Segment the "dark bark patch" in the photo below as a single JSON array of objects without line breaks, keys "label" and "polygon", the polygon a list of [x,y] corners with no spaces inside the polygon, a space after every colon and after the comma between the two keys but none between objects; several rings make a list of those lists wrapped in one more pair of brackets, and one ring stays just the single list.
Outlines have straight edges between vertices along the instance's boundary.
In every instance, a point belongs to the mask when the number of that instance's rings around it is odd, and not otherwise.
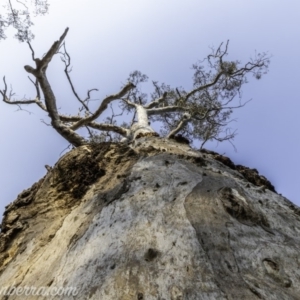
[{"label": "dark bark patch", "polygon": [[75,199],[80,199],[85,193],[91,184],[92,184],[100,177],[105,176],[105,170],[101,169],[98,164],[97,160],[91,154],[87,154],[87,155],[78,159],[75,157],[71,160],[62,168],[58,168],[58,173],[57,182],[58,186],[57,191],[70,192]]},{"label": "dark bark patch", "polygon": [[279,271],[279,265],[275,262],[272,260],[268,258],[265,258],[263,261],[264,264],[267,269],[277,272]]},{"label": "dark bark patch", "polygon": [[184,144],[188,144],[188,145],[190,144],[190,140],[186,138],[186,137],[180,134],[176,134],[178,135],[173,135],[169,137],[169,138],[174,140],[179,143]]},{"label": "dark bark patch", "polygon": [[0,252],[2,252],[6,250],[14,239],[23,228],[23,224],[19,222],[18,222],[11,227],[7,228],[6,228],[5,232],[1,232],[0,235]]},{"label": "dark bark patch", "polygon": [[256,186],[263,187],[268,189],[276,193],[275,187],[271,184],[271,182],[267,180],[264,176],[260,175],[256,169],[252,169],[245,167],[241,165],[236,165],[236,170],[244,176],[248,181]]},{"label": "dark bark patch", "polygon": [[155,249],[151,248],[149,248],[146,252],[144,256],[145,261],[150,262],[154,260],[159,254],[159,251]]},{"label": "dark bark patch", "polygon": [[160,135],[155,132],[142,132],[140,133],[134,138],[137,139],[144,137],[149,137],[153,136],[156,137],[160,137],[158,136]]},{"label": "dark bark patch", "polygon": [[[227,157],[206,149],[201,149],[200,152],[203,153],[212,155],[213,158],[228,167],[239,172],[239,173],[243,175],[243,177],[256,186],[261,187],[268,189],[273,192],[277,193],[274,186],[272,185],[270,181],[265,178],[264,176],[260,175],[257,169],[253,169],[240,165],[236,165]],[[249,187],[251,186],[246,186]]]},{"label": "dark bark patch", "polygon": [[250,291],[256,296],[260,299],[263,299],[261,294],[255,289],[253,287],[249,287]]},{"label": "dark bark patch", "polygon": [[292,282],[288,275],[285,273],[280,263],[276,262],[272,259],[268,258],[266,258],[262,261],[267,274],[275,281],[279,283],[284,287],[288,288],[292,286]]},{"label": "dark bark patch", "polygon": [[207,164],[205,160],[206,159],[204,159],[201,157],[195,157],[193,160],[195,164],[199,165],[200,166],[206,166]]},{"label": "dark bark patch", "polygon": [[47,284],[48,287],[52,285],[51,284],[54,282],[54,278],[50,280]]},{"label": "dark bark patch", "polygon": [[[105,143],[97,144],[93,143],[89,145],[89,151],[84,152],[80,151],[75,153],[69,157],[63,160],[54,167],[55,174],[53,186],[54,184],[57,188],[58,192],[64,192],[72,195],[73,199],[81,199],[88,189],[91,184],[106,174],[105,169],[112,159],[114,164],[119,164],[136,154],[132,149],[127,146],[120,144],[116,148],[114,143]],[[106,155],[109,151],[113,151],[113,156]]]},{"label": "dark bark patch", "polygon": [[244,197],[244,201],[232,193],[232,189],[228,187],[224,187],[219,191],[221,195],[221,200],[223,205],[226,212],[241,223],[249,226],[258,225],[264,228],[269,228],[270,226],[265,216],[260,212],[255,211],[250,205]]},{"label": "dark bark patch", "polygon": [[204,149],[201,149],[200,152],[202,153],[209,154],[213,155],[213,158],[218,161],[222,163],[232,169],[235,170],[236,168],[235,164],[231,161],[231,159],[225,156],[219,154],[213,151],[208,150]]}]

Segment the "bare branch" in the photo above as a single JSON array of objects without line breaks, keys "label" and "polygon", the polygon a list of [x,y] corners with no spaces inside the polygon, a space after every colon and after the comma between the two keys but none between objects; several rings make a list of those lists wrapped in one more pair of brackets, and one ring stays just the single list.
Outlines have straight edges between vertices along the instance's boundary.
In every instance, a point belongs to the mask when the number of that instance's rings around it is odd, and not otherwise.
[{"label": "bare branch", "polygon": [[182,99],[182,96],[179,91],[177,87],[176,90],[176,91],[180,99],[181,97]]},{"label": "bare branch", "polygon": [[60,157],[64,151],[65,152],[68,148],[69,150],[72,146],[72,144],[69,144],[67,147],[60,152]]},{"label": "bare branch", "polygon": [[64,71],[70,85],[73,93],[77,99],[83,106],[88,112],[89,110],[88,105],[84,103],[90,99],[90,93],[93,91],[98,91],[98,89],[92,89],[88,91],[87,96],[85,100],[81,100],[75,89],[72,81],[69,74],[71,71],[69,69],[71,62],[71,58],[69,54],[66,49],[65,43],[63,43],[64,51],[62,60],[65,64],[65,68]]},{"label": "bare branch", "polygon": [[68,116],[60,114],[59,113],[59,117],[62,122],[72,123],[73,122],[77,122],[83,119],[83,117],[77,116]]},{"label": "bare branch", "polygon": [[36,97],[36,101],[37,99],[36,103],[42,110],[47,111],[47,109],[45,105],[41,102],[40,90],[37,78],[35,82],[33,82],[33,81],[28,75],[29,80],[32,82],[36,89],[37,94]]},{"label": "bare branch", "polygon": [[121,98],[121,100],[127,104],[129,106],[135,108],[137,107],[137,104],[133,102],[126,98]]},{"label": "bare branch", "polygon": [[158,115],[170,112],[174,112],[187,111],[188,109],[188,108],[180,106],[165,106],[167,107],[152,108],[147,110],[148,115]]},{"label": "bare branch", "polygon": [[131,90],[136,87],[131,83],[126,84],[119,93],[112,95],[109,96],[104,99],[99,107],[94,113],[87,117],[79,121],[72,126],[72,130],[75,130],[82,126],[86,125],[91,122],[98,118],[111,102],[115,100],[120,99]]},{"label": "bare branch", "polygon": [[167,92],[164,92],[162,96],[159,98],[151,102],[146,106],[144,107],[147,109],[148,109],[158,106],[161,102],[165,101],[165,100],[167,96]]},{"label": "bare branch", "polygon": [[175,129],[174,129],[168,134],[167,138],[170,138],[174,136],[180,131],[181,131],[191,118],[191,115],[187,113],[185,113],[182,118],[181,120]]},{"label": "bare branch", "polygon": [[[4,77],[4,90],[0,91],[4,102],[17,105],[21,110],[21,105],[34,103],[49,114],[51,121],[51,126],[74,146],[79,146],[89,142],[75,132],[81,127],[86,127],[91,137],[90,142],[114,140],[119,140],[121,135],[128,142],[141,137],[156,134],[150,124],[149,119],[163,123],[162,134],[169,138],[174,136],[181,131],[185,136],[202,140],[201,148],[208,140],[215,140],[219,142],[226,140],[231,141],[236,134],[228,129],[222,130],[231,122],[230,117],[233,109],[243,107],[247,102],[241,104],[241,86],[247,82],[247,74],[253,74],[258,80],[267,70],[269,61],[266,54],[259,54],[241,67],[240,61],[226,61],[229,42],[222,44],[201,62],[194,65],[193,88],[189,91],[185,91],[183,87],[173,88],[163,83],[159,84],[153,80],[154,91],[150,95],[151,101],[138,85],[147,81],[148,77],[137,70],[130,74],[128,82],[117,94],[106,96],[92,114],[89,109],[89,101],[91,101],[91,93],[97,89],[88,89],[86,99],[80,98],[73,84],[70,74],[71,70],[71,58],[63,42],[68,32],[67,27],[58,41],[54,42],[46,54],[42,59],[35,58],[35,54],[28,39],[28,44],[31,51],[31,55],[36,64],[36,68],[26,65],[25,70],[35,76],[35,81],[29,78],[36,88],[36,100],[10,101],[14,95],[11,88],[8,96],[7,85]],[[46,75],[46,70],[53,56],[58,53],[62,54],[61,58],[65,65],[64,71],[74,96],[80,103],[78,116],[63,115],[58,112],[56,98]],[[125,112],[134,112],[130,129],[128,124],[124,122],[121,126],[117,125],[116,117],[120,116]],[[101,124],[96,121],[108,107],[110,105],[112,112]],[[122,111],[120,114],[115,114],[112,104],[117,100]],[[240,100],[236,105],[231,104],[234,99]],[[94,134],[94,129],[103,131],[99,134]],[[41,100],[41,90],[43,94],[44,104]],[[206,66],[201,65],[206,61]]]},{"label": "bare branch", "polygon": [[153,81],[152,80],[152,84],[153,84],[158,95],[160,98],[161,94],[160,89],[158,85],[157,86],[157,82]]},{"label": "bare branch", "polygon": [[58,51],[60,47],[60,46],[65,38],[68,32],[69,28],[66,28],[64,32],[58,41],[54,42],[54,43],[46,54],[43,58],[41,62],[41,64],[40,68],[46,68],[50,62],[52,58]]},{"label": "bare branch", "polygon": [[[44,104],[40,101],[39,94],[37,94],[36,98],[33,100],[11,100],[11,95],[13,95],[12,91],[11,90],[10,95],[8,98],[7,93],[7,86],[5,78],[5,75],[3,78],[4,85],[5,87],[3,91],[0,90],[0,92],[3,97],[3,101],[8,104],[13,105],[17,105],[19,106],[19,109],[22,110],[22,109],[19,105],[23,105],[36,104],[42,109],[45,111],[47,111],[47,110]],[[36,85],[34,82],[33,84],[36,86]],[[29,79],[32,81],[30,78]]]},{"label": "bare branch", "polygon": [[225,50],[222,51],[223,42],[221,43],[216,51],[213,51],[213,53],[207,56],[207,58],[211,66],[214,66],[211,63],[210,59],[213,58],[219,58],[220,65],[222,66],[223,62],[223,58],[226,54],[227,56],[228,50],[229,41],[228,39],[225,46]]},{"label": "bare branch", "polygon": [[121,135],[125,137],[129,136],[130,134],[130,130],[122,127],[111,124],[100,123],[93,122],[89,123],[86,125],[92,128],[104,131],[112,131]]},{"label": "bare branch", "polygon": [[51,124],[47,123],[42,119],[40,121],[47,126],[51,126]]},{"label": "bare branch", "polygon": [[87,143],[87,141],[72,129],[64,124],[61,120],[57,110],[56,98],[46,76],[46,69],[53,56],[56,54],[60,47],[60,46],[68,32],[68,28],[67,27],[60,39],[53,44],[42,60],[38,59],[35,59],[36,64],[37,68],[35,69],[29,66],[25,66],[26,71],[33,74],[37,78],[38,83],[41,88],[45,98],[45,103],[47,111],[51,119],[51,124],[55,130],[76,147]]},{"label": "bare branch", "polygon": [[27,43],[32,53],[32,58],[34,62],[35,60],[35,53],[29,41],[27,41]]},{"label": "bare branch", "polygon": [[91,96],[90,95],[91,92],[93,91],[97,91],[99,90],[95,88],[93,89],[88,90],[87,95],[87,97],[83,100],[84,104],[86,101],[87,104],[87,106]]},{"label": "bare branch", "polygon": [[93,134],[89,127],[87,126],[84,127],[87,129],[87,130],[91,138],[93,135]]},{"label": "bare branch", "polygon": [[7,98],[6,94],[7,92],[7,85],[6,80],[4,75],[3,79],[4,85],[4,90],[2,91],[1,89],[0,92],[1,93],[3,97],[3,101],[5,101]]},{"label": "bare branch", "polygon": [[229,141],[233,147],[236,152],[236,148],[232,142],[232,141],[236,135],[236,130],[232,133],[229,128],[225,130],[225,135],[224,137],[212,136],[207,135],[207,136],[203,141],[200,147],[200,149],[202,149],[205,143],[209,140],[216,140],[218,142]]},{"label": "bare branch", "polygon": [[[4,98],[3,101],[8,104],[15,105],[33,104],[34,103],[40,105],[38,104],[42,104],[43,103],[38,103],[39,101],[37,99],[33,100],[19,100],[11,101],[10,99],[6,98]],[[2,93],[2,91],[0,91],[1,95]]]},{"label": "bare branch", "polygon": [[216,84],[223,74],[223,71],[220,71],[215,77],[213,81],[207,84],[194,89],[187,94],[184,98],[185,102],[187,102],[189,98],[197,92],[199,92],[199,91],[207,89],[212,86]]},{"label": "bare branch", "polygon": [[53,56],[57,53],[59,49],[61,44],[66,36],[68,32],[69,28],[66,28],[64,32],[58,41],[54,42],[52,46],[51,47],[43,58],[42,60],[35,58],[34,60],[36,64],[36,69],[32,68],[31,66],[27,65],[24,67],[26,71],[32,74],[36,77],[46,70]]}]

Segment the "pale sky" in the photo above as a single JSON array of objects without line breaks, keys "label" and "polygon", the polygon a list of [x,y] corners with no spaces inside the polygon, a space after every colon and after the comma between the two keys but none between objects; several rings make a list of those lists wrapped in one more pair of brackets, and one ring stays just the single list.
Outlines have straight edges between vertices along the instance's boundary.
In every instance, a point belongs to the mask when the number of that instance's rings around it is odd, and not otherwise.
[{"label": "pale sky", "polygon": [[[105,96],[119,91],[131,71],[138,70],[148,75],[150,80],[155,80],[175,86],[192,87],[192,64],[208,55],[211,47],[230,40],[228,59],[247,62],[254,53],[266,51],[272,56],[269,73],[258,81],[250,78],[249,83],[243,88],[243,101],[253,100],[244,107],[236,111],[233,117],[238,120],[230,126],[239,132],[234,141],[237,153],[228,142],[206,144],[205,148],[227,155],[235,163],[256,169],[271,181],[277,191],[300,206],[300,198],[297,192],[300,164],[299,112],[300,108],[299,96],[300,38],[300,0],[253,0],[249,1],[231,0],[112,0],[108,1],[100,0],[50,0],[49,15],[34,20],[35,26],[33,30],[36,36],[32,44],[37,57],[41,57],[60,36],[66,27],[70,28],[66,41],[67,48],[72,58],[72,78],[79,94],[83,97],[89,88],[98,88],[100,92],[93,94],[94,98],[101,99]],[[50,122],[48,116],[33,105],[22,107],[29,111],[15,111],[19,108],[0,102],[0,132],[1,136],[0,175],[1,198],[0,203],[0,213],[3,214],[4,206],[13,201],[21,191],[29,187],[46,173],[45,164],[54,165],[68,144],[51,126],[47,126],[40,121]],[[9,31],[7,40],[0,41],[0,78],[6,76],[7,83],[12,85],[16,98],[35,97],[34,87],[27,78],[28,74],[23,67],[27,64],[34,66],[28,44],[22,44],[12,38],[13,32]],[[78,105],[71,92],[63,71],[64,67],[58,55],[49,66],[48,77],[56,95],[62,113],[76,113]],[[0,89],[5,86],[0,81]]]}]

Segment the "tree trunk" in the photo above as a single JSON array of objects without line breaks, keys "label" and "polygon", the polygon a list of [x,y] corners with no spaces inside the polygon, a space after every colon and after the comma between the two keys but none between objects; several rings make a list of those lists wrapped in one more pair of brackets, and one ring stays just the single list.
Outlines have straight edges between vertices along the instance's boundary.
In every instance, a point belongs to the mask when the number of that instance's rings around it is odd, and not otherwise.
[{"label": "tree trunk", "polygon": [[132,125],[134,126],[131,127],[133,138],[134,140],[142,137],[149,136],[158,136],[158,135],[152,128],[149,123],[147,111],[148,110],[141,105],[137,105],[136,103],[136,111],[138,122]]},{"label": "tree trunk", "polygon": [[[21,193],[5,210],[0,237],[0,287],[30,287],[51,289],[53,296],[49,295],[47,299],[99,299],[103,300],[128,299],[146,300],[213,299],[299,299],[300,291],[300,209],[276,192],[271,184],[254,170],[235,165],[227,158],[212,152],[199,152],[173,140],[149,137],[136,140],[134,150],[126,145],[105,143],[95,146],[89,145],[76,148],[61,158],[47,175],[29,189]],[[77,295],[69,296],[65,294],[68,288],[76,288]],[[29,292],[25,299],[46,299],[43,296],[34,296]],[[7,300],[23,298],[12,294]],[[66,288],[60,291],[61,295],[54,295],[59,287]]]}]

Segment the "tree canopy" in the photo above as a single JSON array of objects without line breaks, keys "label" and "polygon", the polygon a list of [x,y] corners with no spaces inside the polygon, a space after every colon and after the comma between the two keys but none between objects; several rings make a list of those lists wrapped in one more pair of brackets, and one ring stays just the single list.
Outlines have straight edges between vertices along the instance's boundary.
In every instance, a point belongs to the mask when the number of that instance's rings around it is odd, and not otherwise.
[{"label": "tree canopy", "polygon": [[[4,29],[12,25],[17,31],[16,37],[21,41],[27,42],[30,49],[35,66],[25,65],[25,70],[31,75],[30,80],[34,85],[36,90],[36,96],[31,99],[22,100],[14,99],[12,90],[8,90],[5,77],[3,77],[4,88],[0,92],[5,103],[20,106],[32,104],[37,105],[49,115],[53,128],[70,143],[76,147],[96,140],[103,141],[115,141],[130,142],[143,136],[158,136],[152,125],[153,123],[160,127],[160,135],[172,139],[176,134],[180,134],[191,140],[200,140],[202,146],[209,140],[232,141],[236,133],[231,131],[229,127],[233,110],[244,106],[247,102],[241,102],[241,88],[247,81],[248,75],[252,75],[259,80],[268,70],[269,60],[267,53],[256,53],[254,57],[244,64],[237,60],[227,60],[229,41],[220,44],[219,48],[212,48],[210,53],[203,60],[196,62],[193,66],[193,87],[189,90],[182,87],[172,87],[164,83],[152,81],[153,92],[146,94],[142,92],[141,85],[147,81],[148,77],[139,71],[135,71],[130,74],[125,85],[121,87],[117,93],[104,98],[95,110],[91,110],[89,103],[91,99],[91,93],[96,92],[97,88],[89,89],[85,98],[80,98],[70,76],[71,68],[71,58],[66,49],[65,40],[69,29],[67,27],[62,35],[48,50],[42,58],[36,58],[30,40],[34,37],[29,28],[33,25],[30,18],[31,14],[27,5],[27,0],[15,3],[24,8],[15,9],[11,0],[7,0],[7,13],[6,17],[0,16],[0,38],[5,38]],[[64,71],[73,93],[79,104],[79,113],[75,116],[64,114],[57,108],[59,99],[57,99],[46,74],[47,69],[54,55],[60,55],[65,67]],[[48,9],[47,1],[34,0],[33,7],[35,7],[34,14],[45,14]],[[78,128],[86,128],[89,134],[89,140],[77,133]],[[133,114],[130,122],[125,122],[122,117],[125,112]],[[103,113],[111,106],[111,116],[103,120]],[[118,109],[118,113],[113,112]]]}]

